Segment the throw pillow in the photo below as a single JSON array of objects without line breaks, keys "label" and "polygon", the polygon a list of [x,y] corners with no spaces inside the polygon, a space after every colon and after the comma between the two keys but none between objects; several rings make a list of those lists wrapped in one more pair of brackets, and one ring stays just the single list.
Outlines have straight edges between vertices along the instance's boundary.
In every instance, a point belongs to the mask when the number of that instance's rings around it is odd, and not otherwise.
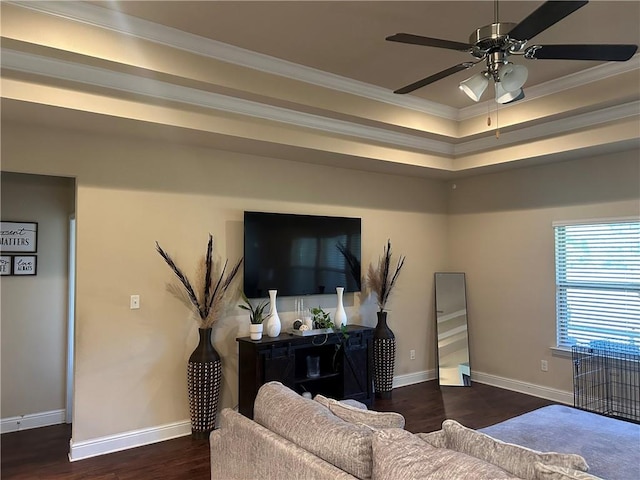
[{"label": "throw pillow", "polygon": [[537,473],[535,467],[536,462],[552,465],[571,468],[576,470],[587,471],[588,467],[584,458],[576,454],[567,454],[551,452],[545,453],[532,450],[518,445],[506,443],[491,437],[483,433],[467,428],[453,420],[444,420],[443,426],[447,439],[448,448],[474,456],[498,466],[519,477],[529,480],[537,480]]},{"label": "throw pillow", "polygon": [[424,480],[444,480],[473,478],[475,480],[512,480],[518,478],[496,466],[474,457],[462,453],[447,449],[433,447],[410,432],[400,429],[375,430],[372,443],[373,451],[373,478],[377,480],[397,480],[401,479]]},{"label": "throw pillow", "polygon": [[535,466],[537,473],[537,480],[604,480],[600,478],[582,471],[571,469],[571,468],[549,465],[536,461]]},{"label": "throw pillow", "polygon": [[351,407],[357,408],[363,410],[368,410],[367,406],[363,403],[353,399],[343,399],[343,400],[338,401],[343,404],[353,406]]},{"label": "throw pillow", "polygon": [[[367,410],[367,406],[363,403],[356,400],[350,399],[339,400],[341,403],[349,405],[363,410]],[[314,400],[328,408],[329,408],[329,403],[331,399],[328,398],[318,393],[314,398]]]},{"label": "throw pillow", "polygon": [[315,400],[324,405],[335,415],[345,421],[356,424],[363,424],[373,429],[394,428],[404,428],[405,424],[405,420],[402,415],[394,412],[380,412],[358,408],[350,405],[342,401],[337,401],[333,399],[329,399],[320,395],[316,395]]}]

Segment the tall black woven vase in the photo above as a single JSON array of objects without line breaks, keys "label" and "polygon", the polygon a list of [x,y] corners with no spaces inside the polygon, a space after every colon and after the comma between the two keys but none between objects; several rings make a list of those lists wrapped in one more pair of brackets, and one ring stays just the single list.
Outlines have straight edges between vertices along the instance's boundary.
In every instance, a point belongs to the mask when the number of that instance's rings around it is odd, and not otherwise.
[{"label": "tall black woven vase", "polygon": [[187,374],[189,403],[192,431],[192,438],[199,439],[207,439],[210,433],[214,429],[217,413],[220,389],[222,382],[221,358],[211,343],[211,328],[199,328],[199,344],[189,358]]},{"label": "tall black woven vase", "polygon": [[379,311],[377,313],[378,321],[373,333],[374,341],[374,387],[376,398],[391,398],[393,385],[393,380],[395,363],[396,345],[395,335],[387,325],[387,312]]}]

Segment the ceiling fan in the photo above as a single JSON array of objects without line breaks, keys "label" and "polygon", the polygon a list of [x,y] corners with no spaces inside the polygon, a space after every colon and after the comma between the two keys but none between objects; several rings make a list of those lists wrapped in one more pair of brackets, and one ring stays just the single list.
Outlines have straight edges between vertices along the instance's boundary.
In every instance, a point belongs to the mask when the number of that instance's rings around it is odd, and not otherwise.
[{"label": "ceiling fan", "polygon": [[536,45],[526,46],[528,41],[540,33],[587,4],[589,1],[547,1],[518,24],[498,21],[498,0],[494,2],[495,22],[477,29],[469,36],[469,43],[464,43],[404,33],[398,33],[385,39],[389,41],[469,52],[474,57],[474,61],[464,62],[437,73],[394,91],[398,94],[406,94],[456,73],[472,67],[483,60],[486,60],[486,69],[459,84],[460,88],[472,99],[477,102],[487,87],[490,79],[494,81],[496,93],[496,102],[504,104],[516,101],[524,98],[523,86],[528,76],[527,67],[509,62],[509,56],[521,55],[528,59],[619,61],[629,60],[637,50],[638,46],[630,44],[586,44]]}]

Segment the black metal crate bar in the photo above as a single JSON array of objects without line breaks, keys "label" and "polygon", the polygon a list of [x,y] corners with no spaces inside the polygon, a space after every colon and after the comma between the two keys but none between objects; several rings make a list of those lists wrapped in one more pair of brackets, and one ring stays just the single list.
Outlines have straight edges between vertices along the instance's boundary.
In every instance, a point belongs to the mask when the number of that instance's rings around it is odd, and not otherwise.
[{"label": "black metal crate bar", "polygon": [[587,346],[572,346],[572,356],[574,371],[573,381],[574,391],[574,406],[581,409],[640,423],[640,348],[609,342],[594,342]]}]

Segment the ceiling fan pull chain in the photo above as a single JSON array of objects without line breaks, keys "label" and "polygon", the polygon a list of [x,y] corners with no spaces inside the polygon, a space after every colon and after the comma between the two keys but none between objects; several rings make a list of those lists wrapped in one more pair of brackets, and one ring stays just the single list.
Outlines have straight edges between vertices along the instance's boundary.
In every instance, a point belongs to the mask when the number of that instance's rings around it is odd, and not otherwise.
[{"label": "ceiling fan pull chain", "polygon": [[499,105],[500,104],[496,103],[496,126],[495,135],[496,139],[499,139],[500,135],[499,124]]}]

